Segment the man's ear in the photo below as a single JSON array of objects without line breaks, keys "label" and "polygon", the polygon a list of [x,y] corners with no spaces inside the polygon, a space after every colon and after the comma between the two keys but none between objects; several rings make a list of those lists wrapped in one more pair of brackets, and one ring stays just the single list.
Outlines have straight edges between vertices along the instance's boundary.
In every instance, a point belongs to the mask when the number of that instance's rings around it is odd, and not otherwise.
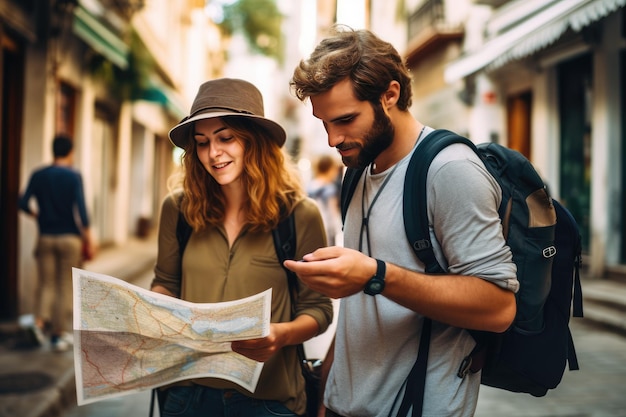
[{"label": "man's ear", "polygon": [[400,85],[397,81],[393,80],[389,84],[388,89],[382,94],[381,99],[381,103],[386,110],[396,105],[397,101],[399,100],[400,90]]}]

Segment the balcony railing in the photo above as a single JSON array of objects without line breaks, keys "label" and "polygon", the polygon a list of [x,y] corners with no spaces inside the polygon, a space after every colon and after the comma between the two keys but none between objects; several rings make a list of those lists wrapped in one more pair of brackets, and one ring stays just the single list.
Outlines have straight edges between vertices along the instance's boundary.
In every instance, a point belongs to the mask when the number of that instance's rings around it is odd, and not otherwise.
[{"label": "balcony railing", "polygon": [[419,37],[420,33],[429,28],[438,25],[445,24],[445,17],[443,0],[428,0],[409,17],[408,28],[408,38],[409,42],[415,38]]},{"label": "balcony railing", "polygon": [[408,58],[409,64],[419,59],[420,56],[427,53],[432,50],[440,47],[445,43],[456,40],[461,39],[464,33],[463,25],[459,23],[452,23],[447,20],[445,14],[444,0],[426,0],[416,11],[409,16],[408,21]]}]

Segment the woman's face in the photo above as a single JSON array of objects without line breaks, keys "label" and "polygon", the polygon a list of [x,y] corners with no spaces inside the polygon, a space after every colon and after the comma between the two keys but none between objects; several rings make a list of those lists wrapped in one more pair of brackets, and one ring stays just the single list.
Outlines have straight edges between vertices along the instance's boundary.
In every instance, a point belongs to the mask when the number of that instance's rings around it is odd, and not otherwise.
[{"label": "woman's face", "polygon": [[244,149],[240,140],[234,136],[233,132],[228,128],[224,124],[220,118],[212,118],[196,121],[194,124],[194,138],[196,146],[196,151],[200,161],[209,174],[215,179],[217,183],[223,186],[229,185],[240,179],[244,168]]}]

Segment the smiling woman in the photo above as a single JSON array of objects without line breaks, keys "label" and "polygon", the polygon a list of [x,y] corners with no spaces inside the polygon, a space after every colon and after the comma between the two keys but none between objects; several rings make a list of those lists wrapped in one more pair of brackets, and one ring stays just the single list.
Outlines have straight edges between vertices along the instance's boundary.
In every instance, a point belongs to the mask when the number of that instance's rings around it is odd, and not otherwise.
[{"label": "smiling woman", "polygon": [[[169,135],[173,144],[184,150],[182,158],[184,173],[181,192],[172,193],[163,203],[160,222],[158,256],[151,290],[197,303],[213,303],[236,300],[272,289],[272,315],[269,335],[263,338],[233,342],[231,355],[241,355],[252,360],[265,363],[253,394],[227,379],[199,378],[183,381],[167,389],[160,416],[228,415],[234,407],[243,415],[304,415],[306,403],[305,386],[297,349],[303,342],[325,331],[332,319],[333,311],[329,298],[299,283],[296,296],[292,296],[286,274],[276,254],[272,232],[281,221],[292,215],[295,225],[296,259],[324,245],[326,239],[322,218],[315,202],[306,196],[295,169],[284,156],[282,148],[287,135],[280,125],[265,117],[262,96],[255,86],[244,80],[223,78],[201,84],[189,115],[171,130]],[[193,230],[182,252],[179,247],[178,230],[179,219],[184,219]]]}]

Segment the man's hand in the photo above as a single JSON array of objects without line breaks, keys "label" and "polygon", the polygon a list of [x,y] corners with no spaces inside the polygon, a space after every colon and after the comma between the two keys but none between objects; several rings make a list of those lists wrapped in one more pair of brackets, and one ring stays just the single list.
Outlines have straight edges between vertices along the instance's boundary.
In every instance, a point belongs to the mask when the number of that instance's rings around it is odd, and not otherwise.
[{"label": "man's hand", "polygon": [[[386,284],[382,295],[395,302],[420,314],[451,326],[496,332],[503,332],[509,327],[516,314],[515,294],[479,277],[454,274],[438,274],[435,279],[432,275],[411,271],[386,261]],[[354,250],[340,247],[326,247],[304,256],[303,262],[289,260],[284,263],[285,267],[295,272],[308,287],[332,298],[342,298],[363,291],[366,284],[376,272],[377,263],[375,259]]]},{"label": "man's hand", "polygon": [[286,260],[284,266],[296,273],[301,280],[310,288],[332,298],[342,298],[362,291],[366,283],[376,272],[377,265],[375,259],[365,255],[358,251],[340,247],[324,247],[304,256],[303,261]]}]

